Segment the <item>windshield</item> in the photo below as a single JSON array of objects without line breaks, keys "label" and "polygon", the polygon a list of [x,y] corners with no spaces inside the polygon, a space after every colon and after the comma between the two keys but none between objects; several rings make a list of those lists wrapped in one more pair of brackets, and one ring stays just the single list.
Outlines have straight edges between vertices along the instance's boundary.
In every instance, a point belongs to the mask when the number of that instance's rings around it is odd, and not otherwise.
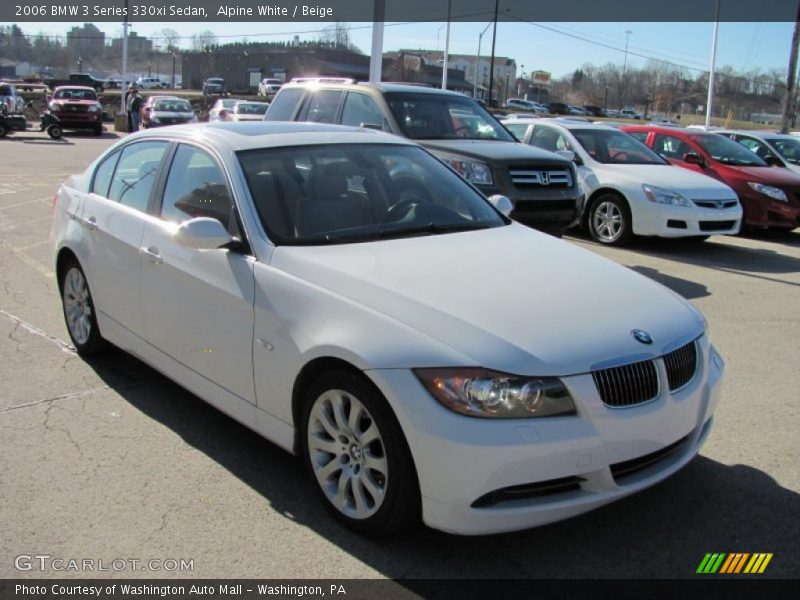
[{"label": "windshield", "polygon": [[670,164],[641,142],[629,134],[613,129],[572,129],[571,132],[586,152],[595,160],[603,164],[664,165]]},{"label": "windshield", "polygon": [[514,141],[513,137],[482,107],[473,99],[445,94],[421,93],[394,93],[385,93],[386,100],[396,120],[406,136],[412,139],[488,139],[506,141]]},{"label": "windshield", "polygon": [[706,134],[704,135],[696,135],[692,137],[713,159],[727,165],[738,166],[769,166],[765,162],[754,153],[738,143],[733,141],[726,137],[716,134]]},{"label": "windshield", "polygon": [[236,106],[236,112],[239,114],[264,115],[266,112],[269,105],[264,103],[238,103]]},{"label": "windshield", "polygon": [[192,112],[193,110],[190,103],[188,101],[179,99],[160,99],[155,102],[154,109],[155,111],[174,112]]},{"label": "windshield", "polygon": [[212,78],[207,79],[207,83],[214,85],[220,85],[224,83],[224,79]]},{"label": "windshield", "polygon": [[793,164],[800,165],[800,139],[788,138],[774,138],[765,140],[772,145],[784,159]]},{"label": "windshield", "polygon": [[271,240],[278,245],[338,244],[440,234],[502,226],[507,222],[482,196],[438,160],[419,147],[375,144],[333,144],[329,145],[261,149],[239,152],[238,156],[258,214]]},{"label": "windshield", "polygon": [[96,101],[97,97],[94,91],[90,90],[74,89],[63,89],[55,91],[54,95],[54,99],[81,100],[87,100]]}]

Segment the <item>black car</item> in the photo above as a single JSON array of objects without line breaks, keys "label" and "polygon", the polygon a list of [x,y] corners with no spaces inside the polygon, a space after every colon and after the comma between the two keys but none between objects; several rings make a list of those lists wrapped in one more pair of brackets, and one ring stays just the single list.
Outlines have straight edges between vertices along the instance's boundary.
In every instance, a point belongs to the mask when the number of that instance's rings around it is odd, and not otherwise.
[{"label": "black car", "polygon": [[226,92],[225,84],[225,80],[222,78],[207,78],[203,83],[202,89],[202,93],[205,95],[217,94],[221,95]]},{"label": "black car", "polygon": [[[487,196],[498,194],[509,197],[514,208],[511,216],[524,223],[551,233],[558,233],[575,221],[581,194],[573,163],[562,156],[518,143],[503,125],[475,100],[462,94],[439,89],[391,83],[355,83],[351,81],[305,80],[285,84],[275,97],[266,115],[267,121],[307,121],[365,127],[387,131],[416,141],[452,168]],[[424,200],[427,190],[414,189],[408,193]]]},{"label": "black car", "polygon": [[568,105],[564,103],[558,102],[550,102],[548,105],[548,109],[551,114],[562,115],[568,115],[572,114]]},{"label": "black car", "polygon": [[600,107],[592,105],[584,105],[583,108],[589,115],[599,117],[606,117],[604,110]]}]

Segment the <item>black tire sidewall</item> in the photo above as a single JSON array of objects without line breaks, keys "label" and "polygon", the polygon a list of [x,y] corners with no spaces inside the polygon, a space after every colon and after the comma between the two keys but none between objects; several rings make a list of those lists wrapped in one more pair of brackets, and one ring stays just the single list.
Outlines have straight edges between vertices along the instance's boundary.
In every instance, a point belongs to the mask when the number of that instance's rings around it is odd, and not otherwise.
[{"label": "black tire sidewall", "polygon": [[53,125],[47,129],[48,135],[53,139],[60,139],[63,134],[63,130],[59,126]]},{"label": "black tire sidewall", "polygon": [[[325,372],[310,386],[304,399],[300,432],[303,459],[316,491],[321,500],[334,517],[349,528],[366,535],[377,536],[387,535],[414,525],[419,519],[421,498],[414,463],[401,428],[388,403],[376,388],[362,376],[344,370]],[[307,437],[309,419],[312,407],[319,396],[331,389],[343,390],[357,398],[369,412],[381,435],[388,465],[388,475],[386,493],[383,504],[375,514],[365,519],[354,519],[343,514],[332,504],[319,485],[310,460]]]}]

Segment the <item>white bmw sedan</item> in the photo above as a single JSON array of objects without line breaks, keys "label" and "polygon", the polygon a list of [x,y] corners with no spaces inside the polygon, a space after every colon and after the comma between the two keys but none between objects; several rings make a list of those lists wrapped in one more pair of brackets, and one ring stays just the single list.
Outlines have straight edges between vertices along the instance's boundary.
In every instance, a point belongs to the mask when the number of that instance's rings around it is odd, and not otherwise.
[{"label": "white bmw sedan", "polygon": [[504,124],[520,141],[570,157],[576,162],[576,170],[586,196],[580,222],[599,243],[610,245],[624,245],[636,235],[674,238],[685,237],[703,240],[714,234],[737,234],[741,226],[742,208],[734,190],[716,179],[674,166],[631,135],[608,126],[564,119],[504,120]]},{"label": "white bmw sedan", "polygon": [[483,534],[531,527],[580,514],[655,484],[683,467],[697,454],[711,428],[725,365],[708,338],[703,317],[689,303],[653,281],[580,248],[512,222],[502,212],[510,208],[502,196],[489,201],[440,161],[410,141],[367,129],[295,123],[220,123],[164,128],[131,135],[110,148],[83,173],[70,177],[58,190],[52,234],[57,278],[69,335],[80,355],[101,351],[107,342],[129,351],[214,406],[290,452],[302,455],[324,505],[345,524],[364,533],[385,534],[422,520],[433,528],[462,534]]}]

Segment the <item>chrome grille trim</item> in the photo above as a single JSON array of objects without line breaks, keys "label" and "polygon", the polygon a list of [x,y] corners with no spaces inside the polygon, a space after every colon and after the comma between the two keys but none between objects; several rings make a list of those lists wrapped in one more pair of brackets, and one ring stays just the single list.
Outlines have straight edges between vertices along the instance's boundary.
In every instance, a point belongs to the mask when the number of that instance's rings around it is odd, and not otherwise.
[{"label": "chrome grille trim", "polygon": [[601,399],[606,406],[617,407],[626,407],[644,403],[657,397],[659,392],[659,380],[654,361],[646,360],[618,367],[604,369],[592,372],[593,379]]},{"label": "chrome grille trim", "polygon": [[667,374],[669,389],[672,392],[678,391],[690,383],[696,374],[698,361],[696,342],[693,341],[663,356],[663,359]]},{"label": "chrome grille trim", "polygon": [[713,209],[717,209],[721,210],[735,207],[739,204],[737,200],[731,200],[693,200],[694,204],[699,207]]},{"label": "chrome grille trim", "polygon": [[538,169],[525,167],[509,168],[510,177],[515,185],[528,186],[543,186],[572,187],[573,183],[572,175],[569,170],[559,169],[552,170],[546,169]]}]

